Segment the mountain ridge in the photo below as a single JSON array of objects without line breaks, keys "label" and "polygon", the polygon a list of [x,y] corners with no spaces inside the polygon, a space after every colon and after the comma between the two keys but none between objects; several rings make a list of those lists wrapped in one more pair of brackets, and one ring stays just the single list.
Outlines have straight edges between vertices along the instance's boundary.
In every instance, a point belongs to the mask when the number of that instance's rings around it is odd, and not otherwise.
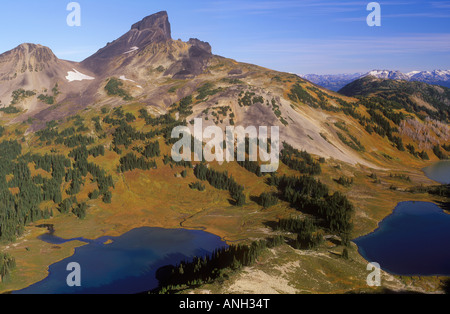
[{"label": "mountain ridge", "polygon": [[[342,119],[369,139],[369,134],[365,132],[359,120],[366,118],[367,113],[358,108],[358,100],[321,89],[296,75],[274,71],[254,65],[242,63],[213,54],[211,45],[198,39],[191,39],[186,42],[171,39],[169,22],[167,12],[161,11],[132,25],[129,31],[88,58],[79,63],[56,59],[54,63],[61,63],[61,68],[55,66],[57,73],[48,77],[43,73],[37,73],[45,83],[27,86],[23,97],[18,98],[14,105],[18,109],[6,110],[10,112],[21,111],[10,119],[9,123],[21,123],[33,120],[28,132],[37,131],[45,127],[48,122],[62,120],[84,109],[121,106],[130,103],[136,103],[146,107],[148,112],[158,116],[170,113],[174,105],[187,97],[193,97],[194,104],[186,117],[186,122],[200,117],[205,119],[204,126],[218,125],[223,128],[232,123],[246,127],[254,125],[279,126],[281,139],[294,147],[327,158],[335,158],[353,165],[359,164],[376,168],[378,161],[369,154],[364,153],[364,143],[355,144],[338,135],[332,125]],[[0,85],[0,95],[4,96],[2,103],[4,109],[23,86],[18,79],[15,86]],[[211,113],[218,107],[230,109],[234,117],[219,119]]]},{"label": "mountain ridge", "polygon": [[[40,101],[34,96],[13,104],[26,111],[21,119],[27,119],[35,117],[45,120],[31,129],[35,130],[43,126],[48,119],[58,119],[66,115],[70,115],[90,103],[94,103],[105,97],[103,88],[110,77],[123,77],[123,82],[128,85],[133,81],[133,95],[142,94],[145,83],[151,77],[170,77],[174,79],[191,79],[202,73],[212,55],[212,49],[210,44],[197,39],[191,39],[186,42],[171,39],[171,27],[166,10],[145,17],[131,26],[130,30],[120,37],[81,62],[76,62],[58,59],[53,53],[50,48],[35,44],[22,44],[11,50],[0,55],[0,79],[8,83],[0,85],[0,106],[6,107],[13,102],[13,93],[23,88],[33,94],[46,96],[48,91],[58,85],[59,93],[53,100],[63,105],[55,109]],[[171,101],[165,100],[158,105],[164,108],[178,99],[171,97]],[[40,63],[35,66],[34,55],[39,56]],[[76,102],[82,93],[83,103]],[[23,65],[23,70],[16,68]]]},{"label": "mountain ridge", "polygon": [[382,79],[369,75],[361,78],[350,83],[341,89],[339,93],[349,97],[366,97],[380,99],[390,100],[402,103],[407,110],[415,107],[425,112],[429,116],[444,121],[448,121],[450,114],[450,88],[435,85],[431,85],[423,82],[417,81],[396,80],[388,79]]},{"label": "mountain ridge", "polygon": [[374,70],[364,73],[359,72],[352,74],[336,74],[324,75],[310,74],[302,75],[300,76],[318,85],[333,91],[337,91],[346,85],[356,80],[369,75],[379,78],[386,79],[400,80],[415,81],[419,81],[433,85],[440,85],[446,87],[450,87],[450,70],[417,71],[411,71],[406,73],[396,70]]},{"label": "mountain ridge", "polygon": [[[0,191],[5,197],[6,213],[0,221],[0,238],[17,242],[1,250],[17,256],[17,270],[12,271],[12,280],[0,285],[0,292],[15,290],[34,283],[47,276],[49,265],[73,254],[73,242],[56,246],[36,238],[46,231],[40,227],[49,225],[64,239],[114,237],[142,226],[202,229],[237,244],[276,236],[281,246],[260,257],[254,267],[288,269],[286,280],[293,278],[298,292],[365,292],[367,263],[350,240],[372,232],[381,220],[390,214],[397,203],[404,200],[431,201],[442,200],[436,195],[429,195],[432,183],[421,171],[429,162],[447,158],[449,138],[448,115],[442,116],[450,97],[444,88],[417,82],[398,81],[367,76],[359,80],[360,96],[352,89],[347,96],[329,91],[298,76],[214,55],[211,45],[198,39],[186,41],[168,39],[169,23],[164,11],[133,24],[131,30],[81,63],[53,59],[50,49],[25,45],[4,59],[3,68],[15,72],[14,56],[25,56],[27,68],[6,84],[0,84],[0,133],[3,163],[0,169]],[[170,157],[174,147],[173,131],[178,127],[191,130],[200,119],[203,132],[208,127],[214,127],[214,139],[231,126],[255,128],[264,141],[263,127],[279,127],[280,150],[279,170],[268,177],[261,173],[261,164],[266,161],[194,162],[184,160],[178,163]],[[231,273],[211,266],[212,273],[225,276],[217,284],[232,287],[243,263],[229,258]],[[213,278],[208,275],[205,281],[190,281],[186,287],[210,291]],[[419,97],[422,102],[428,102],[427,95],[444,101],[443,106],[422,106],[409,97]],[[279,281],[276,276],[261,280],[261,272],[253,272],[256,287]],[[35,63],[29,71],[28,62],[32,59],[44,62],[45,70],[36,72]],[[408,287],[432,286],[421,279],[407,282]],[[274,227],[283,221],[295,228],[283,230]],[[395,287],[403,287],[404,280],[395,278]],[[233,292],[241,292],[251,285],[247,283]],[[302,262],[293,266],[292,261],[298,261],[301,252]],[[187,264],[179,268],[189,274]],[[279,285],[272,291],[280,292]]]}]

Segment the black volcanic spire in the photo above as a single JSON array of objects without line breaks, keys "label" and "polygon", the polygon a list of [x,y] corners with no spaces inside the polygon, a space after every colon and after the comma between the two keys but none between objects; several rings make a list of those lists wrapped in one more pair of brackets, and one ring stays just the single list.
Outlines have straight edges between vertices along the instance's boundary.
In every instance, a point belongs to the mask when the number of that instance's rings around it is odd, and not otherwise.
[{"label": "black volcanic spire", "polygon": [[124,66],[134,63],[145,64],[149,64],[155,60],[149,60],[156,55],[166,63],[171,65],[165,70],[165,75],[171,75],[175,78],[182,78],[191,77],[203,73],[208,61],[212,55],[211,47],[208,43],[195,39],[191,39],[186,43],[183,44],[173,41],[171,37],[171,27],[169,21],[167,11],[162,11],[146,17],[139,22],[134,24],[129,31],[118,39],[109,44],[81,63],[84,68],[88,69],[98,77],[118,67],[118,63]]},{"label": "black volcanic spire", "polygon": [[131,27],[132,30],[135,29],[139,31],[148,30],[158,33],[165,39],[171,39],[171,27],[168,19],[168,15],[166,11],[162,11],[146,17],[142,20]]},{"label": "black volcanic spire", "polygon": [[133,25],[129,31],[118,39],[109,44],[87,59],[82,62],[84,66],[94,70],[94,73],[102,72],[104,65],[101,63],[106,62],[110,59],[122,55],[127,55],[128,52],[134,51],[145,47],[151,44],[156,43],[163,42],[171,40],[171,27],[168,19],[168,15],[166,11],[162,11],[146,17],[139,22]]}]

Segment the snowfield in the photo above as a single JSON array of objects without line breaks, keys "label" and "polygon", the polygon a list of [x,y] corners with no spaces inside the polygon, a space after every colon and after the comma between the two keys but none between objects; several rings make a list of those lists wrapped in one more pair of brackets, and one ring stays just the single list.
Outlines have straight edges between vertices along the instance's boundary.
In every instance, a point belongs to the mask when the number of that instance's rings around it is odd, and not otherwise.
[{"label": "snowfield", "polygon": [[96,78],[92,77],[91,77],[87,75],[83,74],[75,69],[72,70],[74,71],[69,71],[67,77],[66,75],[66,79],[70,82],[74,81],[93,80]]}]

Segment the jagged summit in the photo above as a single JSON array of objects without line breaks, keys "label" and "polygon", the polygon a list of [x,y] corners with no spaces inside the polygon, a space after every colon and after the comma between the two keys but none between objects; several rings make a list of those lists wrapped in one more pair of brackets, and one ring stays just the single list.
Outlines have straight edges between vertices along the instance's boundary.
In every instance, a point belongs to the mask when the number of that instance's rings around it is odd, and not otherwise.
[{"label": "jagged summit", "polygon": [[112,59],[118,56],[131,54],[130,53],[146,47],[151,44],[169,41],[172,40],[171,35],[171,28],[168,17],[167,12],[162,11],[146,17],[139,22],[134,24],[129,31],[119,38],[101,49],[96,53],[85,60],[83,62],[87,67],[95,69]]},{"label": "jagged summit", "polygon": [[174,78],[184,78],[198,75],[203,72],[204,68],[212,54],[212,50],[210,44],[196,39],[190,39],[188,42],[176,41],[171,38],[171,28],[167,12],[162,11],[146,17],[139,22],[133,24],[130,30],[118,39],[107,45],[81,63],[82,67],[90,70],[99,77],[110,75],[115,71],[119,72],[119,76],[132,70],[137,77],[139,72],[146,73],[149,68],[164,68],[164,75],[171,76]]},{"label": "jagged summit", "polygon": [[155,14],[146,17],[139,22],[132,25],[131,30],[136,30],[140,31],[149,30],[155,33],[163,39],[171,39],[171,27],[169,22],[168,15],[166,11],[162,11]]},{"label": "jagged summit", "polygon": [[128,34],[135,36],[133,40],[137,39],[138,40],[133,44],[137,45],[145,45],[149,43],[166,41],[167,40],[171,40],[171,28],[168,16],[166,11],[162,11],[155,14],[146,17],[139,22],[134,24]]}]

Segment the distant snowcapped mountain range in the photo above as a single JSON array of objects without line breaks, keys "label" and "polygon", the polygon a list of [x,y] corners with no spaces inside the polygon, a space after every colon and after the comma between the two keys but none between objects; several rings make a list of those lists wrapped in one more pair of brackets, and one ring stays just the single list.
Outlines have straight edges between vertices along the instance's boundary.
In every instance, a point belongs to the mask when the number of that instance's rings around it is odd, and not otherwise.
[{"label": "distant snowcapped mountain range", "polygon": [[370,75],[382,79],[404,80],[411,81],[418,81],[434,85],[440,85],[450,88],[450,70],[419,71],[413,71],[405,73],[399,71],[381,70],[374,70],[367,73],[340,74],[332,75],[318,75],[314,74],[300,75],[301,77],[310,81],[318,85],[334,91],[337,91],[346,85],[360,78]]}]

